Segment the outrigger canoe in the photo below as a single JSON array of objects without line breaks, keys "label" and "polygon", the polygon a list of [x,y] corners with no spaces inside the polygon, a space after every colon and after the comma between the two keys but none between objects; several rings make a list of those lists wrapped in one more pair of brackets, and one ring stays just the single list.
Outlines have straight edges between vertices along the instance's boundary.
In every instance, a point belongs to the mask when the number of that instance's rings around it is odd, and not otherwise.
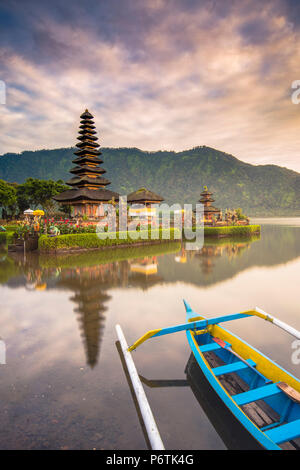
[{"label": "outrigger canoe", "polygon": [[[127,349],[131,351],[148,339],[180,331],[186,331],[187,338],[193,354],[202,372],[212,388],[216,393],[233,416],[249,435],[257,448],[268,450],[279,450],[293,448],[299,448],[300,426],[300,382],[297,378],[240,338],[218,324],[255,315],[276,325],[300,339],[300,332],[259,309],[213,318],[206,318],[195,313],[184,300],[186,311],[186,323],[166,328],[149,331]],[[257,422],[249,410],[250,404],[260,405],[263,414],[270,409],[271,423],[264,425]],[[227,384],[235,382],[243,387],[239,393]],[[226,383],[226,376],[231,379]]]}]

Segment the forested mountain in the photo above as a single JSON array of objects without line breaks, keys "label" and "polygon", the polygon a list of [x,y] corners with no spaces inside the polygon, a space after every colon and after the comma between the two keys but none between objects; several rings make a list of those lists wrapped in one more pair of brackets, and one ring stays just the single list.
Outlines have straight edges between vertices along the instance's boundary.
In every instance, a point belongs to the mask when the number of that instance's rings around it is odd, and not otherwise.
[{"label": "forested mountain", "polygon": [[[203,146],[180,152],[165,151],[149,152],[142,151],[136,148],[102,148],[103,166],[107,171],[106,177],[113,183],[108,187],[123,195],[131,192],[143,186],[163,196],[168,203],[197,203],[202,186],[207,185],[213,193],[216,201],[214,205],[223,209],[241,207],[247,214],[264,216],[273,215],[300,215],[300,174],[296,172],[274,165],[262,165],[256,166],[245,163],[230,155],[208,147]],[[32,177],[44,179],[63,180],[69,179],[69,169],[74,165],[71,161],[74,157],[74,148],[63,148],[51,150],[27,151],[17,154],[7,154],[0,156],[0,178],[7,181],[21,183],[28,177]]]}]

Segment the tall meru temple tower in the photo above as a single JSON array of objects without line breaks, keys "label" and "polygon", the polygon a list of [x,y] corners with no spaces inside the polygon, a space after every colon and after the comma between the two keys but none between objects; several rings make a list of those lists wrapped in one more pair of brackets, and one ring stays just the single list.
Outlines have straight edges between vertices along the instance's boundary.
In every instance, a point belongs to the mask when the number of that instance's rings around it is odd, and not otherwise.
[{"label": "tall meru temple tower", "polygon": [[97,218],[103,215],[103,208],[102,203],[106,204],[113,199],[118,200],[120,195],[105,188],[111,183],[102,175],[107,172],[99,165],[104,162],[99,158],[100,154],[99,146],[92,114],[86,109],[84,113],[80,116],[79,136],[78,137],[79,143],[76,144],[77,149],[74,153],[77,157],[72,161],[76,165],[70,171],[74,176],[70,180],[65,183],[73,188],[63,192],[53,198],[53,199],[62,204],[74,207],[74,216],[82,216],[86,215],[90,218]]},{"label": "tall meru temple tower", "polygon": [[208,190],[207,186],[204,186],[204,190],[200,193],[201,198],[200,198],[199,202],[203,204],[204,208],[204,223],[207,222],[211,222],[214,217],[218,219],[222,218],[221,217],[221,210],[211,205],[215,200],[212,197],[213,193]]}]

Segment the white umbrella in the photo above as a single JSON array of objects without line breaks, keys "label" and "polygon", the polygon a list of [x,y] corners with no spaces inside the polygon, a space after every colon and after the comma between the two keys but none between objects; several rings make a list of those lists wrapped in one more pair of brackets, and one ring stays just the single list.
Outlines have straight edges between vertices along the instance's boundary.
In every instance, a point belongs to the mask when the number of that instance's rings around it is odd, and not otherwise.
[{"label": "white umbrella", "polygon": [[33,214],[33,210],[29,209],[28,209],[24,211],[24,214],[27,215],[32,215]]}]

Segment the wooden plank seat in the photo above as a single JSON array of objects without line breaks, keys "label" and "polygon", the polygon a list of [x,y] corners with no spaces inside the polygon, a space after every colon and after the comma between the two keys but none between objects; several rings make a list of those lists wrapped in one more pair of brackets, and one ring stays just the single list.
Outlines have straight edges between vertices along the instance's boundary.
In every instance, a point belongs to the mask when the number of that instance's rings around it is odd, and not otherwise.
[{"label": "wooden plank seat", "polygon": [[279,389],[283,391],[293,402],[300,404],[300,393],[296,390],[284,382],[279,382],[277,385]]},{"label": "wooden plank seat", "polygon": [[280,393],[284,393],[278,388],[276,384],[269,384],[271,385],[267,385],[254,389],[241,393],[234,395],[233,398],[235,400],[236,404],[240,406],[259,400],[275,395]]},{"label": "wooden plank seat", "polygon": [[214,342],[213,343],[209,343],[201,346],[199,347],[201,352],[207,352],[214,351],[222,348],[221,347],[221,346]]},{"label": "wooden plank seat", "polygon": [[[241,361],[237,361],[232,363],[221,366],[216,367],[212,369],[212,370],[216,377],[224,374],[228,374],[234,372],[245,369],[249,366],[248,365]],[[256,365],[256,364],[253,360],[249,359],[246,362],[253,367],[257,366]]]},{"label": "wooden plank seat", "polygon": [[295,439],[296,438],[300,437],[300,419],[282,425],[265,432],[266,435],[274,442],[278,444]]}]

